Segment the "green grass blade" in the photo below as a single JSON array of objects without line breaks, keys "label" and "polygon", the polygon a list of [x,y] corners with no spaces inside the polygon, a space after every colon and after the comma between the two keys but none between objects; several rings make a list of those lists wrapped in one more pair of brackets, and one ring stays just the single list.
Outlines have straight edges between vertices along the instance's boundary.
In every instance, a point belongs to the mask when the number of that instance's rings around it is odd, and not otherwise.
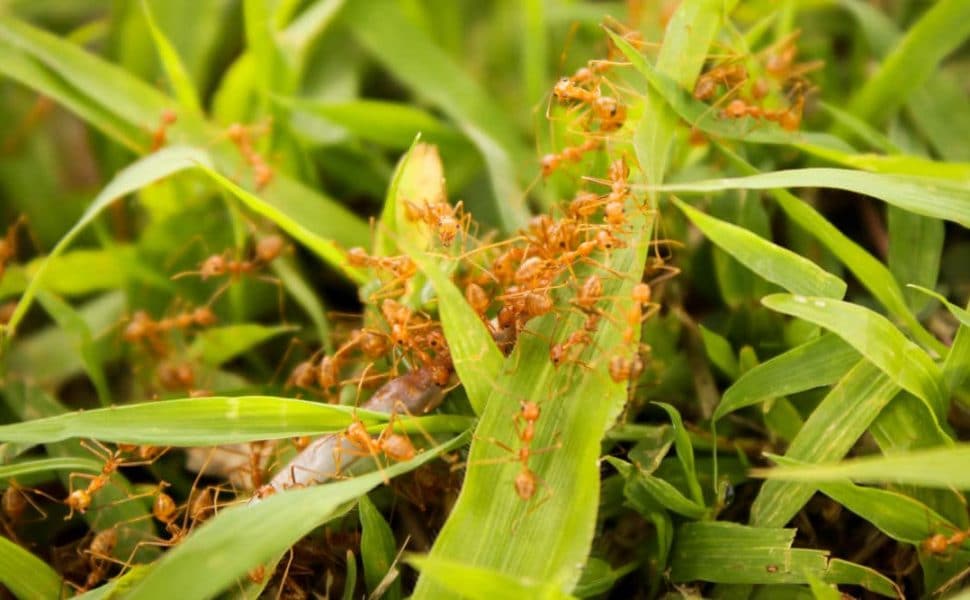
[{"label": "green grass blade", "polygon": [[85,321],[75,309],[58,297],[41,289],[37,295],[39,302],[62,330],[76,340],[75,347],[86,372],[95,388],[100,403],[103,407],[111,404],[111,394],[103,366],[103,359],[90,329]]},{"label": "green grass blade", "polygon": [[877,198],[900,208],[922,215],[951,221],[970,228],[970,189],[965,185],[953,181],[926,177],[882,174],[831,168],[807,168],[803,169],[778,171],[745,177],[720,179],[650,187],[656,191],[673,192],[708,192],[741,189],[765,189],[795,187],[819,187],[845,190]]},{"label": "green grass blade", "polygon": [[[100,490],[94,499],[91,508],[82,516],[90,528],[97,532],[120,524],[117,544],[112,554],[115,559],[128,560],[136,549],[137,542],[147,539],[157,539],[156,528],[145,503],[131,501],[132,487],[123,475],[117,472],[110,477],[110,483]],[[55,399],[39,388],[26,386],[19,382],[8,382],[3,391],[3,399],[8,409],[21,420],[34,419],[41,421],[47,418],[56,419],[58,415],[66,414],[66,408]],[[46,453],[51,459],[88,461],[92,459],[92,453],[75,442],[45,443]],[[136,562],[149,560],[158,554],[158,548],[150,547],[139,550],[136,556]],[[68,490],[71,484],[69,472],[58,471],[62,485]]]},{"label": "green grass blade", "polygon": [[145,149],[145,143],[134,129],[120,117],[94,99],[85,95],[69,84],[55,72],[38,60],[22,53],[11,44],[0,42],[0,53],[5,57],[0,63],[0,73],[49,97],[69,109],[112,139],[131,151],[140,152]]},{"label": "green grass blade", "polygon": [[[887,226],[889,237],[888,264],[896,279],[905,285],[916,284],[928,287],[935,287],[939,276],[941,257],[944,247],[945,223],[941,220],[924,217],[890,206],[887,212]],[[905,293],[909,304],[915,314],[919,314],[931,303],[929,299],[913,290],[905,289]]]},{"label": "green grass blade", "polygon": [[911,93],[921,87],[934,72],[943,58],[958,47],[970,34],[970,4],[962,0],[940,0],[931,6],[909,30],[883,62],[878,71],[871,76],[853,98],[849,105],[849,111],[864,119],[879,123],[889,116],[906,101]]},{"label": "green grass blade", "polygon": [[39,459],[17,462],[9,464],[0,465],[0,480],[7,480],[24,476],[59,471],[73,471],[99,473],[104,464],[96,460],[76,457],[60,457],[56,458]]},{"label": "green grass blade", "polygon": [[358,230],[363,225],[347,209],[333,201],[323,202],[307,197],[291,196],[286,199],[279,198],[275,201],[260,197],[244,189],[205,164],[199,163],[198,167],[220,186],[230,192],[252,211],[269,219],[328,263],[340,269],[352,279],[360,283],[366,280],[360,272],[348,265],[346,255],[338,248],[336,241],[346,242],[366,239],[370,235]]},{"label": "green grass blade", "polygon": [[[72,342],[73,336],[56,325],[52,325],[19,340],[11,348],[7,361],[8,373],[28,378],[40,385],[55,387],[67,379],[84,371],[84,365]],[[122,292],[116,291],[98,297],[80,306],[76,311],[92,332],[103,332],[117,325],[123,319],[124,299]],[[102,359],[106,361],[114,360],[119,354],[119,348],[109,340],[101,346]]]},{"label": "green grass blade", "polygon": [[851,345],[902,387],[923,400],[938,419],[944,419],[947,411],[947,393],[943,384],[941,370],[929,356],[915,344],[907,339],[888,319],[862,306],[842,301],[778,294],[762,298],[762,303],[770,309],[803,319],[830,330]]},{"label": "green grass blade", "polygon": [[964,323],[958,330],[953,343],[946,357],[943,367],[943,373],[948,389],[954,390],[963,384],[970,372],[970,325]]},{"label": "green grass blade", "polygon": [[522,192],[517,183],[516,165],[524,163],[532,154],[518,139],[518,135],[487,94],[460,68],[413,25],[394,2],[387,0],[350,3],[343,13],[344,21],[361,43],[398,78],[418,95],[429,100],[451,118],[479,150],[485,161],[494,196],[494,204],[502,229],[510,233],[525,225],[528,215]]},{"label": "green grass blade", "polygon": [[157,25],[147,0],[142,0],[141,7],[162,66],[167,76],[173,92],[181,107],[196,115],[202,115],[202,109],[197,92],[190,76],[177,51],[165,34]]},{"label": "green grass blade", "polygon": [[455,368],[476,414],[482,414],[493,388],[493,383],[500,373],[505,360],[486,326],[469,305],[461,292],[441,270],[433,259],[402,243],[402,247],[416,263],[434,287],[438,298],[438,310],[445,336],[448,342]]},{"label": "green grass blade", "polygon": [[197,334],[188,350],[189,356],[198,357],[208,365],[218,366],[246,352],[272,338],[284,333],[296,331],[297,327],[288,325],[268,326],[256,323],[237,323],[230,325],[205,329]]},{"label": "green grass blade", "polygon": [[31,599],[52,599],[61,598],[63,592],[61,578],[47,563],[7,538],[0,535],[0,563],[3,567],[0,571],[0,583],[10,591],[16,598]]},{"label": "green grass blade", "polygon": [[[770,193],[790,220],[816,239],[839,259],[880,303],[885,307],[894,318],[902,322],[920,343],[942,354],[946,349],[935,337],[925,331],[909,310],[903,292],[887,267],[839,230],[810,205],[786,190],[773,188]],[[743,173],[756,174],[757,170],[732,151],[718,144],[718,149]]]},{"label": "green grass blade", "polygon": [[761,277],[795,294],[842,299],[847,287],[845,282],[826,271],[811,261],[791,251],[770,242],[748,230],[712,217],[673,197],[673,202],[708,239]]},{"label": "green grass blade", "polygon": [[[270,439],[337,431],[348,427],[355,413],[352,407],[265,396],[241,396],[179,399],[76,412],[0,426],[0,440],[48,443],[74,438],[88,437],[106,441],[141,444],[188,446]],[[387,415],[358,410],[356,415],[368,425],[385,421]]]},{"label": "green grass blade", "polygon": [[635,506],[658,505],[663,508],[689,519],[698,520],[703,519],[708,512],[705,506],[684,496],[677,488],[667,481],[658,477],[637,471],[632,471],[624,488],[624,496]]},{"label": "green grass blade", "polygon": [[[361,530],[360,550],[364,571],[364,578],[368,592],[373,594],[384,578],[392,568],[397,552],[394,536],[390,526],[367,495],[361,495],[358,501],[358,507]],[[398,600],[401,596],[401,584],[399,576],[385,592],[382,597]]]},{"label": "green grass blade", "polygon": [[738,358],[735,355],[730,343],[726,338],[700,324],[699,328],[707,357],[714,365],[732,380],[735,380],[739,376],[740,370]]},{"label": "green grass blade", "polygon": [[819,482],[849,479],[860,483],[895,483],[947,489],[970,490],[970,471],[965,466],[970,463],[970,444],[958,444],[950,447],[919,450],[887,456],[867,457],[848,460],[838,463],[830,463],[752,470],[752,476],[795,482]]},{"label": "green grass blade", "polygon": [[725,391],[713,415],[715,421],[736,410],[772,399],[819,387],[833,384],[843,377],[859,359],[858,352],[836,335],[829,333],[792,349],[753,368],[742,376]]},{"label": "green grass blade", "polygon": [[[892,539],[914,545],[918,545],[937,531],[946,531],[948,527],[955,532],[958,528],[925,504],[901,493],[872,487],[862,487],[849,482],[832,481],[818,483],[818,490],[846,508],[868,521]],[[770,455],[772,460],[783,466],[804,466],[804,463],[781,457]]]},{"label": "green grass blade", "polygon": [[[254,505],[238,506],[221,511],[156,562],[142,579],[134,584],[125,597],[136,600],[166,599],[171,597],[171,582],[178,581],[180,594],[195,598],[211,597],[226,589],[255,566],[275,558],[312,530],[344,512],[342,508],[381,484],[385,477],[392,478],[412,470],[466,442],[467,436],[461,435],[446,443],[421,453],[412,460],[393,465],[380,472],[375,472],[345,481],[278,493]],[[253,539],[261,540],[258,544],[251,543]]]},{"label": "green grass blade", "polygon": [[907,286],[924,294],[940,301],[947,309],[963,326],[970,327],[970,312],[950,302],[941,294],[920,285],[909,284]]},{"label": "green grass blade", "polygon": [[678,459],[682,467],[687,484],[692,500],[699,505],[704,506],[704,500],[700,485],[697,479],[693,447],[680,415],[676,408],[669,404],[661,402],[654,402],[668,414],[674,429],[674,441]]},{"label": "green grass blade", "polygon": [[298,110],[321,117],[330,122],[344,128],[353,135],[361,139],[394,149],[406,149],[411,145],[417,133],[421,134],[422,138],[432,143],[445,144],[455,147],[468,144],[453,126],[439,120],[427,111],[412,105],[381,100],[361,99],[343,102],[328,102],[310,99],[277,97],[276,101],[293,110]]},{"label": "green grass blade", "polygon": [[29,308],[34,296],[43,284],[49,260],[61,254],[83,229],[114,201],[125,195],[187,168],[207,163],[209,159],[206,154],[195,149],[183,147],[169,147],[148,156],[133,163],[118,173],[89,205],[79,220],[57,243],[26,288],[9,322],[4,329],[9,336],[13,336],[19,323]]},{"label": "green grass blade", "polygon": [[872,570],[854,564],[855,569],[846,569],[844,565],[836,565],[836,560],[829,560],[828,551],[797,548],[791,548],[796,530],[751,527],[729,522],[684,523],[678,530],[671,559],[671,580],[675,582],[700,581],[739,584],[782,584],[807,583],[810,576],[829,583],[860,585],[871,591],[890,597],[898,597],[898,590],[892,581]]},{"label": "green grass blade", "polygon": [[[841,458],[847,453],[899,390],[892,380],[866,360],[861,360],[847,373],[814,410],[789,446],[785,456],[808,462],[816,462]],[[783,526],[798,512],[811,497],[815,489],[811,484],[769,481],[763,485],[751,508],[751,523],[756,526],[769,527]]]},{"label": "green grass blade", "polygon": [[[172,103],[166,96],[121,68],[90,54],[81,47],[10,16],[1,16],[0,21],[0,39],[38,60],[62,78],[79,93],[134,129],[144,128],[144,133],[139,145],[145,150],[149,141],[148,129],[156,126],[158,117]],[[129,128],[129,134],[135,133]]]},{"label": "green grass blade", "polygon": [[455,596],[483,600],[517,600],[523,598],[532,598],[546,600],[555,600],[573,597],[560,591],[557,586],[526,576],[514,576],[487,568],[470,566],[461,562],[430,556],[418,556],[412,555],[405,558],[407,562],[419,570],[423,577],[430,579]]},{"label": "green grass blade", "polygon": [[289,295],[303,310],[312,322],[318,339],[327,353],[332,353],[334,350],[330,323],[326,316],[324,306],[321,299],[297,269],[293,261],[288,257],[283,257],[271,263],[274,273],[279,278]]}]

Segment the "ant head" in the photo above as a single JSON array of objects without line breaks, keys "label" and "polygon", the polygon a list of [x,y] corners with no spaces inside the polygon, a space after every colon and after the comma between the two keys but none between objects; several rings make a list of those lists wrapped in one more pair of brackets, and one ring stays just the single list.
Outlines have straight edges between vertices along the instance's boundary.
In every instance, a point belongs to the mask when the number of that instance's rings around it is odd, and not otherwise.
[{"label": "ant head", "polygon": [[206,259],[202,264],[200,268],[200,274],[203,280],[209,277],[217,277],[226,273],[227,267],[226,259],[221,255],[213,255]]},{"label": "ant head", "polygon": [[652,298],[652,291],[650,285],[642,282],[635,285],[632,290],[631,294],[634,300],[635,301],[642,305],[646,305],[650,303]]},{"label": "ant head", "polygon": [[540,417],[541,409],[538,403],[531,401],[521,401],[520,404],[522,418],[528,421],[536,421]]},{"label": "ant head", "polygon": [[459,230],[459,222],[453,215],[443,215],[438,220],[438,231],[442,244],[446,246],[450,245],[455,238]]},{"label": "ant head", "polygon": [[557,154],[550,154],[552,153],[543,155],[540,161],[541,171],[543,177],[549,177],[555,170],[559,166],[560,158]]},{"label": "ant head", "polygon": [[162,111],[161,119],[162,123],[166,125],[170,125],[176,122],[178,116],[175,110],[171,109],[166,109]]}]

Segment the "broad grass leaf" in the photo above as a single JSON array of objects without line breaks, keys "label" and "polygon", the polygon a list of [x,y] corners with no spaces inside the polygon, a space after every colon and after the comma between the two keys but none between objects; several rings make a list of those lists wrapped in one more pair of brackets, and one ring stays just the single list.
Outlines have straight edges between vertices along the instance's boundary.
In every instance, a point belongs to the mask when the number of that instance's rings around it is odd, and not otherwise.
[{"label": "broad grass leaf", "polygon": [[776,284],[792,293],[841,299],[844,295],[847,287],[844,281],[832,275],[814,263],[743,228],[707,215],[676,198],[671,198],[674,203],[705,235],[709,240],[766,280]]},{"label": "broad grass leaf", "polygon": [[[208,164],[209,160],[206,154],[196,149],[184,147],[169,147],[139,160],[120,171],[94,199],[74,226],[65,234],[48,255],[48,260],[61,254],[83,229],[114,201],[127,194],[168,176],[199,164]],[[44,262],[37,271],[25,290],[8,324],[4,327],[10,336],[14,335],[19,323],[29,308],[34,296],[43,284],[48,262]]]},{"label": "broad grass leaf", "polygon": [[687,522],[678,529],[672,553],[670,577],[673,582],[703,581],[739,584],[780,584],[807,583],[810,576],[829,583],[859,585],[873,592],[890,597],[899,597],[899,590],[892,581],[873,570],[836,559],[830,559],[827,551],[791,547],[796,530],[752,527],[726,522]]},{"label": "broad grass leaf", "polygon": [[409,555],[405,560],[421,572],[422,576],[432,580],[452,595],[482,600],[516,600],[522,598],[532,598],[546,600],[556,600],[573,597],[560,591],[558,587],[550,583],[526,576],[513,576],[506,573],[433,556],[423,556]]},{"label": "broad grass leaf", "polygon": [[[897,280],[905,285],[916,284],[928,287],[935,287],[940,273],[940,264],[944,246],[945,223],[938,219],[920,216],[889,205],[887,212],[887,226],[889,237],[888,265]],[[931,304],[932,300],[910,289],[903,289],[913,313],[919,314]]]},{"label": "broad grass leaf", "polygon": [[[899,390],[890,378],[866,360],[861,360],[839,381],[814,410],[789,446],[785,456],[811,463],[841,458],[847,453]],[[811,497],[815,489],[811,484],[775,481],[769,481],[763,485],[751,508],[751,524],[763,527],[780,527],[787,523]]]},{"label": "broad grass leaf", "polygon": [[839,463],[828,463],[752,470],[752,475],[772,479],[796,482],[819,482],[843,480],[847,479],[863,483],[896,483],[938,488],[970,489],[970,471],[965,466],[970,463],[970,444],[957,444],[951,447],[923,449],[886,456],[865,457],[847,460]]},{"label": "broad grass leaf", "polygon": [[[144,577],[134,584],[124,597],[135,600],[166,599],[171,597],[171,581],[180,581],[179,594],[194,598],[211,597],[230,587],[237,578],[245,576],[250,569],[279,555],[312,530],[345,512],[351,503],[379,485],[387,478],[392,478],[412,470],[465,443],[468,436],[462,434],[446,443],[423,452],[410,461],[395,464],[379,471],[348,480],[275,494],[254,505],[241,505],[225,509],[190,534],[187,538],[156,561]],[[260,543],[251,543],[256,538]]]},{"label": "broad grass leaf", "polygon": [[[358,508],[361,531],[360,551],[363,564],[366,589],[373,594],[392,567],[397,553],[394,535],[386,520],[367,495],[361,495],[358,501]],[[401,597],[401,586],[399,577],[386,591],[383,597],[393,600]]]},{"label": "broad grass leaf", "polygon": [[752,368],[735,381],[724,393],[713,415],[715,421],[736,410],[772,399],[819,387],[833,384],[843,377],[859,359],[859,353],[835,334],[829,333],[803,344]]},{"label": "broad grass leaf", "polygon": [[770,309],[803,319],[828,329],[843,339],[879,368],[899,385],[924,401],[938,419],[944,419],[946,412],[947,394],[943,384],[941,370],[927,354],[907,338],[885,317],[859,305],[836,300],[778,294],[762,298],[762,303]]},{"label": "broad grass leaf", "polygon": [[0,571],[0,583],[16,597],[27,599],[58,598],[62,596],[63,586],[60,576],[47,563],[6,537],[0,535],[0,563],[3,567]]},{"label": "broad grass leaf", "polygon": [[[0,440],[48,443],[75,438],[93,438],[105,441],[139,444],[190,446],[272,439],[336,431],[346,428],[354,418],[354,408],[292,399],[263,396],[189,398],[128,405],[69,413],[0,426]],[[387,415],[357,409],[356,416],[366,424],[385,422]]]},{"label": "broad grass leaf", "polygon": [[804,168],[806,169],[783,170],[744,177],[730,178],[648,187],[657,191],[668,192],[709,192],[739,189],[762,189],[804,187],[815,187],[839,189],[874,197],[898,207],[922,215],[951,221],[970,228],[970,190],[965,184],[943,179],[919,176],[872,173],[842,169],[822,168]]},{"label": "broad grass leaf", "polygon": [[970,34],[970,4],[962,0],[941,0],[934,4],[914,23],[873,75],[869,77],[849,103],[849,111],[872,122],[880,122],[889,116],[908,99],[911,93],[920,88],[931,76],[942,59],[962,44]]}]

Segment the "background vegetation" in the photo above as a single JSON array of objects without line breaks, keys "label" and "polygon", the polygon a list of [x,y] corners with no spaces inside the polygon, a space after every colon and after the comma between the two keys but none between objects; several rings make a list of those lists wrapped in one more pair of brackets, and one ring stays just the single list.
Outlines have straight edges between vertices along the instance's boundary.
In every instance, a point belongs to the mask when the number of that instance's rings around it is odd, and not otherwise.
[{"label": "background vegetation", "polygon": [[[968,408],[970,256],[970,95],[967,88],[970,5],[963,0],[650,1],[621,3],[382,0],[28,1],[0,2],[0,206],[7,233],[0,246],[2,339],[0,592],[23,598],[217,596],[438,597],[924,597],[958,594],[970,567]],[[213,270],[212,255],[233,262],[231,277]],[[590,275],[602,277],[603,290],[587,305]],[[540,275],[521,274],[531,256],[545,262]],[[487,295],[481,310],[468,290],[473,282]],[[334,447],[353,468],[336,473]],[[393,445],[404,439],[421,449],[413,456]],[[589,215],[574,200],[592,192]],[[556,249],[563,223],[576,230]],[[499,262],[513,252],[508,279]],[[563,76],[573,92],[552,91]]]}]

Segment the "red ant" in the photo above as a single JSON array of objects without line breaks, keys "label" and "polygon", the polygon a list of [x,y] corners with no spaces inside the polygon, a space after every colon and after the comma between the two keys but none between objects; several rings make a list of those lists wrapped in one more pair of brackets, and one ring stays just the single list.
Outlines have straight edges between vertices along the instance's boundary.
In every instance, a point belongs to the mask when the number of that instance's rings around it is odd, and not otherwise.
[{"label": "red ant", "polygon": [[575,163],[579,162],[586,153],[597,150],[601,146],[601,141],[597,139],[588,139],[580,145],[572,147],[568,146],[564,148],[558,153],[552,153],[544,155],[540,161],[541,167],[541,172],[543,177],[549,177],[563,162],[571,162]]},{"label": "red ant", "polygon": [[3,238],[0,238],[0,278],[2,278],[9,262],[16,257],[17,251],[17,230],[25,226],[27,221],[25,215],[20,215],[14,223],[9,226]]},{"label": "red ant", "polygon": [[[502,464],[510,462],[520,462],[521,468],[514,480],[514,490],[521,500],[529,500],[535,496],[539,483],[549,488],[542,478],[529,467],[529,461],[532,456],[547,453],[561,448],[561,442],[548,447],[537,449],[531,448],[535,433],[535,425],[541,414],[541,408],[537,402],[529,401],[520,401],[520,410],[512,417],[516,433],[520,446],[516,449],[493,437],[483,439],[497,446],[511,454],[512,456],[478,460],[468,464],[478,465],[493,464]],[[452,468],[459,468],[459,464]],[[546,500],[548,495],[540,504]]]},{"label": "red ant", "polygon": [[156,151],[166,144],[167,138],[167,131],[170,126],[176,122],[177,118],[177,113],[171,109],[166,109],[162,112],[160,124],[157,129],[153,132],[152,137],[151,152]]},{"label": "red ant", "polygon": [[227,129],[227,136],[237,147],[243,157],[253,170],[254,183],[257,190],[261,190],[271,182],[274,176],[274,171],[254,148],[250,129],[238,123],[234,123]]},{"label": "red ant", "polygon": [[697,79],[693,95],[697,100],[706,100],[712,98],[719,85],[723,85],[731,91],[735,90],[747,80],[748,76],[747,70],[740,64],[735,63],[724,65],[717,65],[704,73]]},{"label": "red ant", "polygon": [[436,230],[443,246],[447,247],[451,245],[459,232],[466,231],[470,224],[471,215],[464,212],[461,200],[453,207],[445,201],[431,202],[426,200],[422,205],[416,204],[408,200],[404,200],[405,215],[408,220],[414,222],[423,222],[430,227]]},{"label": "red ant", "polygon": [[964,544],[970,537],[970,529],[966,530],[958,530],[949,536],[939,533],[932,535],[921,543],[921,547],[926,553],[938,555],[943,554],[951,547],[958,547]]},{"label": "red ant", "polygon": [[[160,453],[145,460],[134,462],[126,462],[119,447],[113,453],[105,446],[96,440],[92,440],[100,449],[91,447],[82,441],[81,445],[99,457],[104,463],[101,472],[97,475],[73,472],[69,476],[69,486],[71,490],[68,496],[64,501],[70,509],[65,521],[73,517],[75,511],[84,514],[91,505],[95,494],[109,483],[112,475],[122,466],[131,466],[151,464],[162,454]],[[85,489],[74,489],[74,478],[90,480]]]}]

